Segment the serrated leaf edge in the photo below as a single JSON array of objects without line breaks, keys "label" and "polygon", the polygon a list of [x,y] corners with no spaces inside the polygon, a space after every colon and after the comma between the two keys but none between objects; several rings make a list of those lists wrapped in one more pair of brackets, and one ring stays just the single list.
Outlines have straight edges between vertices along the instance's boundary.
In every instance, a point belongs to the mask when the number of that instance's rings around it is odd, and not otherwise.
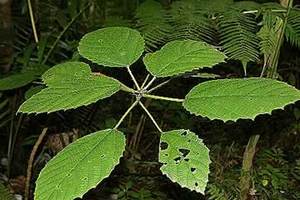
[{"label": "serrated leaf edge", "polygon": [[[186,188],[192,191],[201,192],[199,193],[204,194],[205,190],[204,188],[203,192],[201,189],[201,191],[197,191],[196,189],[191,189],[185,184],[179,184],[177,180],[178,179],[174,178],[173,179],[167,174],[169,173],[166,173],[162,170],[164,166],[163,164],[160,169],[161,169],[162,174],[167,176],[172,182],[180,185],[181,187]],[[179,129],[177,130],[170,130],[173,131],[186,131],[190,133],[190,134],[194,134],[197,138],[199,140],[203,143],[208,152],[209,155],[210,151],[208,147],[204,144],[202,139],[201,139],[193,132],[188,129],[187,130],[185,129]],[[211,159],[209,159],[208,166],[212,163]],[[205,182],[207,185],[208,181],[208,176]],[[160,160],[160,153],[159,155],[159,162]],[[167,133],[165,132],[161,134]],[[161,149],[162,148],[158,149],[161,150]],[[162,142],[161,140],[160,143]]]},{"label": "serrated leaf edge", "polygon": [[[272,115],[272,112],[276,110],[284,110],[284,108],[292,104],[295,104],[298,100],[299,102],[300,98],[297,100],[288,102],[286,105],[274,108],[274,109],[269,112],[263,112],[255,115],[250,118],[246,117],[243,117],[235,119],[225,119],[225,120],[221,118],[217,117],[209,117],[200,115],[195,112],[194,112],[187,108],[185,104],[187,100],[188,94],[193,90],[191,89],[185,97],[185,99],[182,104],[186,111],[188,111],[190,114],[198,117],[198,116],[202,117],[207,118],[210,120],[220,120],[224,122],[228,122],[230,121],[237,122],[239,120],[247,120],[245,119],[255,120],[256,117],[260,115],[269,114],[267,115]],[[296,89],[296,88],[284,82],[281,82],[289,87]],[[253,78],[252,76],[252,79],[261,79],[256,77]],[[214,79],[213,81],[215,81]],[[196,87],[195,85],[194,87]]]},{"label": "serrated leaf edge", "polygon": [[[103,177],[103,179],[98,181],[95,185],[94,185],[89,188],[93,188],[95,187],[102,181],[106,178],[110,176],[111,173],[118,164],[119,162],[110,170],[110,171],[107,176]],[[115,130],[113,129],[107,129],[105,130],[98,131],[94,133],[92,133],[90,134],[77,140],[77,141],[81,139],[85,139],[86,137],[90,137],[94,135],[95,134],[102,134],[98,132],[111,131]],[[39,174],[38,178],[36,182],[36,187],[37,189],[38,183],[38,181],[44,169],[48,166],[49,162],[44,166],[44,167],[40,173]],[[64,150],[71,148],[73,143],[72,143],[66,147],[65,148]],[[85,193],[83,193],[83,194],[75,198],[82,198]],[[61,151],[54,157],[58,156],[64,152],[62,151]],[[102,143],[102,140],[101,140],[94,146],[98,146],[101,141]],[[124,138],[124,148],[126,144],[126,141]],[[117,130],[116,130],[119,134],[123,133],[121,132]],[[36,196],[36,190],[34,192],[34,196]],[[121,155],[119,159],[119,161],[122,156],[123,155]],[[124,153],[125,149],[124,150],[122,154]],[[75,167],[72,168],[72,169],[73,170]],[[109,135],[105,136],[106,137]]]},{"label": "serrated leaf edge", "polygon": [[[164,78],[174,76],[179,75],[179,76],[184,74],[188,72],[191,72],[195,70],[204,68],[209,67],[207,68],[212,67],[218,64],[225,62],[225,59],[229,58],[223,53],[224,52],[219,51],[211,45],[208,44],[204,42],[188,39],[184,39],[182,40],[178,40],[172,41],[163,46],[161,49],[157,51],[152,53],[148,53],[144,56],[143,61],[145,65],[147,70],[152,76],[160,78]],[[159,75],[155,74],[150,70],[148,65],[146,64],[145,60],[149,57],[155,55],[166,48],[168,44],[173,43],[171,42],[176,42],[179,41],[190,41],[203,43],[205,45],[209,47],[211,47],[211,49],[217,51],[217,52],[222,54],[224,58],[223,57],[223,61],[216,63],[210,66],[199,67],[195,67],[192,69],[186,70],[180,73],[173,74],[169,75],[161,75],[161,72]]]},{"label": "serrated leaf edge", "polygon": [[[21,104],[21,105],[17,111],[16,113],[21,113],[34,114],[39,115],[37,114],[45,113],[47,114],[59,111],[64,111],[64,112],[68,110],[73,110],[83,106],[86,106],[95,103],[101,99],[97,99],[99,100],[90,101],[92,102],[82,104],[76,107],[75,107],[68,109],[62,109],[54,111],[46,112],[34,112],[28,111],[30,112],[24,111],[26,112],[22,111],[22,108],[24,104],[25,104],[27,100]],[[118,80],[108,76],[104,75],[95,75],[91,74],[89,75],[97,77],[102,76],[106,78],[108,78],[118,83],[118,90],[113,94],[111,96],[115,94],[120,91],[120,90],[125,87],[122,87],[122,83],[118,81]],[[47,87],[43,89],[39,92],[31,96],[28,100],[32,98],[37,95],[45,89],[50,88],[52,87],[45,84],[43,85],[46,85]],[[106,97],[102,99],[108,98],[109,97]]]},{"label": "serrated leaf edge", "polygon": [[[79,54],[86,59],[94,63],[94,64],[101,65],[99,64],[98,64],[96,59],[92,58],[89,56],[84,55],[84,57],[81,53],[80,47],[82,44],[82,40],[83,40],[90,35],[89,34],[94,32],[97,31],[105,29],[114,28],[120,28],[127,29],[131,31],[134,31],[139,34],[139,35],[143,40],[143,45],[145,50],[145,41],[143,37],[140,32],[134,29],[126,27],[107,27],[105,28],[99,29],[92,32],[90,32],[84,35],[80,40],[79,44],[77,48]],[[103,65],[104,67],[117,68],[123,68],[129,66],[127,65],[122,63],[115,62],[111,62],[111,61],[109,62],[113,65],[111,66],[107,65]],[[131,64],[128,64],[130,65],[134,63],[142,56],[144,51],[140,53],[139,57],[134,60],[133,60]],[[116,66],[113,66],[114,65]]]}]

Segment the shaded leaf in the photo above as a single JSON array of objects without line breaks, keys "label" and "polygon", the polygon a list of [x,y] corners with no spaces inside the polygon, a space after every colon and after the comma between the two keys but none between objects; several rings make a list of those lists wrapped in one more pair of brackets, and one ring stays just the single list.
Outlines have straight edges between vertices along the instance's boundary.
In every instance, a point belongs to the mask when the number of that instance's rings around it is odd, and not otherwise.
[{"label": "shaded leaf", "polygon": [[18,73],[12,74],[8,76],[1,79],[0,80],[0,90],[10,90],[18,88],[25,86],[35,80],[39,78],[48,68],[47,66],[38,64],[34,64],[32,65],[27,67],[20,72]]}]

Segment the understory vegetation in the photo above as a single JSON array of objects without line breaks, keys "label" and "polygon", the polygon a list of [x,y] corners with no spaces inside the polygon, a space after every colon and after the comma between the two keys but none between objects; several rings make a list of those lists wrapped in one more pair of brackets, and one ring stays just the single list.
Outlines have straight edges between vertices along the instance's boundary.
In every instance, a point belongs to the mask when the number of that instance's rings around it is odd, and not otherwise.
[{"label": "understory vegetation", "polygon": [[296,0],[271,1],[266,0],[246,1],[220,0],[90,0],[86,1],[72,0],[0,0],[0,159],[0,200],[22,199],[51,200],[143,199],[180,200],[203,199],[212,200],[300,200],[300,101],[300,2]]}]

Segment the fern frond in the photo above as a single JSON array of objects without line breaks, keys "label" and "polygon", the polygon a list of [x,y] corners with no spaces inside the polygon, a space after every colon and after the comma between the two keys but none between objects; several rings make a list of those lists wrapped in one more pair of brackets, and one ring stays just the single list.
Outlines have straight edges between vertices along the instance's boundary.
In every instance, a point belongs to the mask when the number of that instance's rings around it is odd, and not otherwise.
[{"label": "fern frond", "polygon": [[210,200],[235,200],[236,198],[232,195],[226,193],[224,189],[215,184],[209,184],[208,187],[207,193],[209,197],[207,198]]},{"label": "fern frond", "polygon": [[244,65],[251,61],[257,61],[259,57],[259,51],[258,47],[259,39],[256,34],[257,24],[254,15],[250,14],[243,14],[241,11],[233,9],[234,10],[226,12],[220,20],[219,25],[219,30],[221,38],[221,44],[223,47],[225,52],[231,59],[240,60]]},{"label": "fern frond", "polygon": [[202,6],[203,2],[190,0],[188,1],[182,1],[174,2],[167,16],[168,20],[174,28],[173,32],[171,35],[171,40],[183,39],[187,39],[200,40],[210,43],[215,40],[216,33],[215,31],[214,22],[209,16],[209,10],[206,10],[204,6]]},{"label": "fern frond", "polygon": [[261,53],[268,57],[269,56],[274,53],[274,49],[276,49],[278,42],[279,38],[279,35],[278,35],[281,30],[283,22],[283,20],[279,17],[275,15],[270,11],[264,13],[263,17],[262,26],[260,30],[257,34],[261,40],[259,44],[260,44],[260,47]]},{"label": "fern frond", "polygon": [[0,199],[3,200],[12,200],[14,199],[12,195],[6,187],[1,183],[0,184]]},{"label": "fern frond", "polygon": [[287,40],[290,44],[295,46],[299,48],[300,48],[300,9],[293,8],[290,12],[287,19],[287,24],[285,34],[285,36]]},{"label": "fern frond", "polygon": [[145,39],[146,43],[146,49],[147,51],[151,51],[151,49],[156,49],[160,46],[164,44],[168,41],[168,36],[171,32],[171,27],[168,23],[165,17],[166,13],[165,9],[163,8],[161,4],[153,0],[147,0],[138,7],[136,13],[135,17],[137,21],[136,27],[142,34]]},{"label": "fern frond", "polygon": [[[208,0],[201,0],[199,1],[198,2],[198,7],[200,7],[210,13],[214,15],[219,14],[225,12],[228,8],[234,4],[234,1],[232,0],[212,0],[214,1]],[[200,2],[201,4],[201,5],[199,4]]]},{"label": "fern frond", "polygon": [[260,4],[253,1],[238,1],[240,2],[235,2],[234,5],[235,8],[240,10],[241,11],[246,11],[255,10],[261,8],[261,5]]},{"label": "fern frond", "polygon": [[292,174],[295,178],[296,180],[300,181],[300,159],[296,160],[296,163],[293,170],[292,169]]}]

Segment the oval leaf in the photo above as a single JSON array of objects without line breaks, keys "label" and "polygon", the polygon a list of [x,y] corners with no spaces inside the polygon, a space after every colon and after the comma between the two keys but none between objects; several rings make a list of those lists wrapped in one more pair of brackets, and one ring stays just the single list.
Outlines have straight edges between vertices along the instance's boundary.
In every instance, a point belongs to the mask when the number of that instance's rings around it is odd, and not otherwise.
[{"label": "oval leaf", "polygon": [[197,69],[205,67],[211,67],[215,65],[224,61],[225,55],[211,46],[203,42],[190,40],[178,40],[167,43],[161,50],[154,53],[150,53],[145,56],[144,61],[148,71],[154,76],[159,77],[166,77],[175,75],[183,73]]},{"label": "oval leaf", "polygon": [[137,61],[142,54],[144,50],[144,40],[138,31],[129,28],[123,27],[108,27],[110,28],[105,28],[94,31],[87,34],[82,38],[79,44],[79,53],[84,57],[100,65],[111,67],[125,67],[130,65]]},{"label": "oval leaf", "polygon": [[125,136],[117,130],[107,129],[86,136],[69,145],[49,162],[41,172],[36,183],[35,196],[35,200],[51,200],[55,199],[64,200],[71,200],[84,195],[89,189],[94,187],[101,182],[104,178],[108,177],[111,172],[118,163],[125,149]]},{"label": "oval leaf", "polygon": [[215,80],[202,83],[194,87],[188,94],[185,99],[184,104],[185,109],[191,112],[191,113],[212,119],[219,119],[225,121],[231,120],[235,121],[240,118],[247,119],[254,119],[258,114],[271,113],[272,110],[277,109],[281,109],[288,104],[293,103],[300,99],[300,91],[293,87],[285,83],[271,79],[259,78],[249,78],[247,79],[231,79]]},{"label": "oval leaf", "polygon": [[10,90],[19,88],[24,86],[39,78],[48,68],[47,66],[38,64],[32,64],[32,65],[27,67],[20,72],[18,73],[12,74],[9,76],[0,79],[0,91],[3,90]]},{"label": "oval leaf", "polygon": [[22,87],[30,83],[37,78],[33,73],[27,72],[25,73],[19,73],[13,74],[4,78],[0,79],[0,89],[1,91],[6,90],[10,90]]},{"label": "oval leaf", "polygon": [[205,189],[207,184],[209,171],[209,165],[211,162],[209,156],[209,150],[202,141],[197,137],[195,133],[187,130],[175,130],[167,132],[161,134],[161,145],[159,155],[159,160],[162,164],[161,171],[166,175],[173,181],[176,182],[182,186],[201,193],[204,194]]},{"label": "oval leaf", "polygon": [[87,64],[79,62],[69,62],[54,66],[43,75],[43,80],[48,87],[40,92],[34,95],[29,99],[23,103],[19,109],[19,112],[28,113],[41,113],[48,112],[48,113],[60,110],[65,110],[75,108],[93,103],[99,100],[110,96],[120,90],[121,84],[116,80],[103,75],[92,75],[90,68]]}]

